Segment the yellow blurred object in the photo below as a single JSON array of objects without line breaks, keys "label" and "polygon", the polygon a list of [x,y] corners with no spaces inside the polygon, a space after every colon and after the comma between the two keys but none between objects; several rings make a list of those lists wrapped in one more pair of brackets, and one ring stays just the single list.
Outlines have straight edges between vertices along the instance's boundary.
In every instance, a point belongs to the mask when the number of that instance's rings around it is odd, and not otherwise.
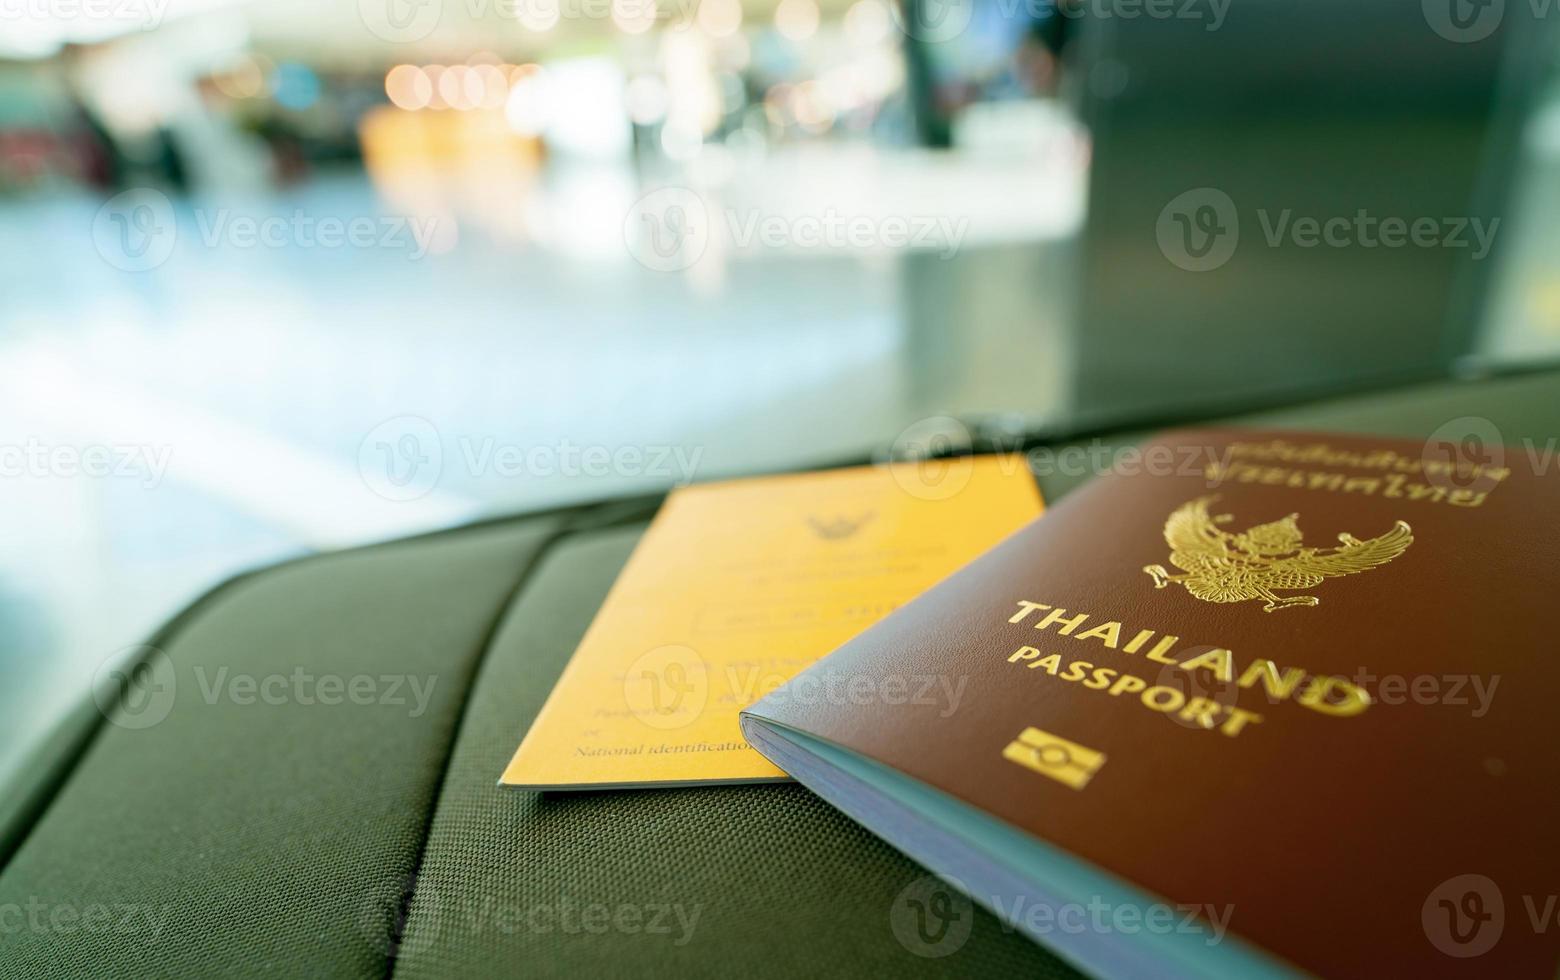
[{"label": "yellow blurred object", "polygon": [[407,170],[449,170],[474,157],[505,161],[522,170],[533,170],[542,158],[541,140],[515,135],[505,124],[500,111],[458,112],[417,112],[386,105],[367,111],[360,124],[359,133],[366,168],[374,180]]},{"label": "yellow blurred object", "polygon": [[1529,294],[1529,306],[1532,321],[1546,334],[1560,334],[1560,280],[1547,280],[1533,287]]},{"label": "yellow blurred object", "polygon": [[463,112],[422,112],[381,106],[364,115],[359,131],[365,168],[376,189],[392,208],[410,214],[448,216],[447,226],[454,228],[456,222],[486,228],[496,240],[519,240],[529,236],[524,214],[545,151],[540,138],[520,136],[509,128],[500,109]]}]

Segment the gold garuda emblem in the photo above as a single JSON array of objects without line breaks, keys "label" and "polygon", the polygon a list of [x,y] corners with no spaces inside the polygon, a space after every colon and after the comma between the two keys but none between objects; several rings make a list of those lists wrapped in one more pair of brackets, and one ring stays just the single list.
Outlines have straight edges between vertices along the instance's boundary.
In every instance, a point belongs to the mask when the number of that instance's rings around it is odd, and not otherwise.
[{"label": "gold garuda emblem", "polygon": [[1414,542],[1409,524],[1400,520],[1384,534],[1364,541],[1344,532],[1337,536],[1342,545],[1332,548],[1304,547],[1297,514],[1231,534],[1216,527],[1233,519],[1229,514],[1210,516],[1207,506],[1218,497],[1205,495],[1178,507],[1165,522],[1164,536],[1171,549],[1170,562],[1186,574],[1172,575],[1160,564],[1143,568],[1154,580],[1156,589],[1177,582],[1199,600],[1221,603],[1263,599],[1265,612],[1296,606],[1316,606],[1320,600],[1313,595],[1279,596],[1276,591],[1314,588],[1328,578],[1364,572],[1395,559]]}]

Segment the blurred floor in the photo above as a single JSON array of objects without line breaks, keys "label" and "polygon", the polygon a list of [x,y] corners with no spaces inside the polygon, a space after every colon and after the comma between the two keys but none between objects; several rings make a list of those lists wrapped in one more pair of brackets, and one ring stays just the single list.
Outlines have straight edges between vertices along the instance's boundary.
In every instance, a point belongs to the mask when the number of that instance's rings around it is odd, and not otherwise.
[{"label": "blurred floor", "polygon": [[[844,212],[970,214],[968,234],[954,254],[767,248],[705,258],[685,274],[658,272],[633,261],[623,243],[622,217],[639,189],[616,178],[537,191],[551,240],[523,245],[465,230],[450,251],[413,260],[405,248],[245,247],[205,238],[216,215],[394,216],[363,176],[342,174],[264,198],[178,201],[179,243],[169,261],[146,273],[125,273],[102,260],[90,232],[101,201],[72,196],[0,205],[0,446],[14,447],[0,494],[0,674],[12,680],[0,694],[0,777],[68,706],[87,696],[93,672],[209,585],[241,569],[312,550],[391,538],[480,516],[733,474],[830,461],[885,447],[908,423],[943,412],[974,414],[1019,403],[1041,418],[1065,398],[1056,364],[1069,277],[1066,240],[1080,221],[1082,164],[1076,155],[1001,164],[936,156],[888,157],[829,149],[770,162],[765,176],[725,193],[729,208],[795,215],[800,191],[811,213],[835,203]],[[961,342],[951,351],[937,319],[960,317]],[[978,285],[995,268],[1010,286],[993,292]]]}]

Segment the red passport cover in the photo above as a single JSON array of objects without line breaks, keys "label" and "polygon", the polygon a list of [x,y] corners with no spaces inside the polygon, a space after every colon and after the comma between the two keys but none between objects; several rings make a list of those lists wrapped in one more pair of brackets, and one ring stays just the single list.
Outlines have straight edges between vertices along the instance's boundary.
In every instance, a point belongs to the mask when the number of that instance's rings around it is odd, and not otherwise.
[{"label": "red passport cover", "polygon": [[[769,696],[749,713],[830,741],[909,775],[1092,863],[1149,894],[1175,902],[1232,908],[1230,930],[1301,969],[1324,975],[1554,976],[1560,955],[1560,848],[1554,837],[1560,809],[1560,652],[1552,609],[1560,596],[1560,466],[1539,447],[1464,447],[1349,436],[1225,429],[1172,432],[1152,442],[980,558],[801,674],[811,691],[852,690],[851,698]],[[960,699],[859,696],[889,690],[959,690]],[[866,677],[857,687],[819,681]]]}]

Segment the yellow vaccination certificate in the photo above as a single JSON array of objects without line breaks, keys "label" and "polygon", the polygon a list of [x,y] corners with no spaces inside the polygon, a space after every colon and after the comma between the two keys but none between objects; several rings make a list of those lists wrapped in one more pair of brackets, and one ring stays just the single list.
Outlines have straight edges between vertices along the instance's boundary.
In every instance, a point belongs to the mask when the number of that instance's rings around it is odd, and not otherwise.
[{"label": "yellow vaccination certificate", "polygon": [[[1021,456],[1001,455],[891,464],[691,486],[674,491],[647,529],[504,773],[501,784],[526,789],[594,789],[786,779],[784,774],[743,742],[737,713],[1039,515],[1043,504]],[[807,694],[822,699],[868,696],[915,697],[915,678],[879,692],[818,690]]]}]

